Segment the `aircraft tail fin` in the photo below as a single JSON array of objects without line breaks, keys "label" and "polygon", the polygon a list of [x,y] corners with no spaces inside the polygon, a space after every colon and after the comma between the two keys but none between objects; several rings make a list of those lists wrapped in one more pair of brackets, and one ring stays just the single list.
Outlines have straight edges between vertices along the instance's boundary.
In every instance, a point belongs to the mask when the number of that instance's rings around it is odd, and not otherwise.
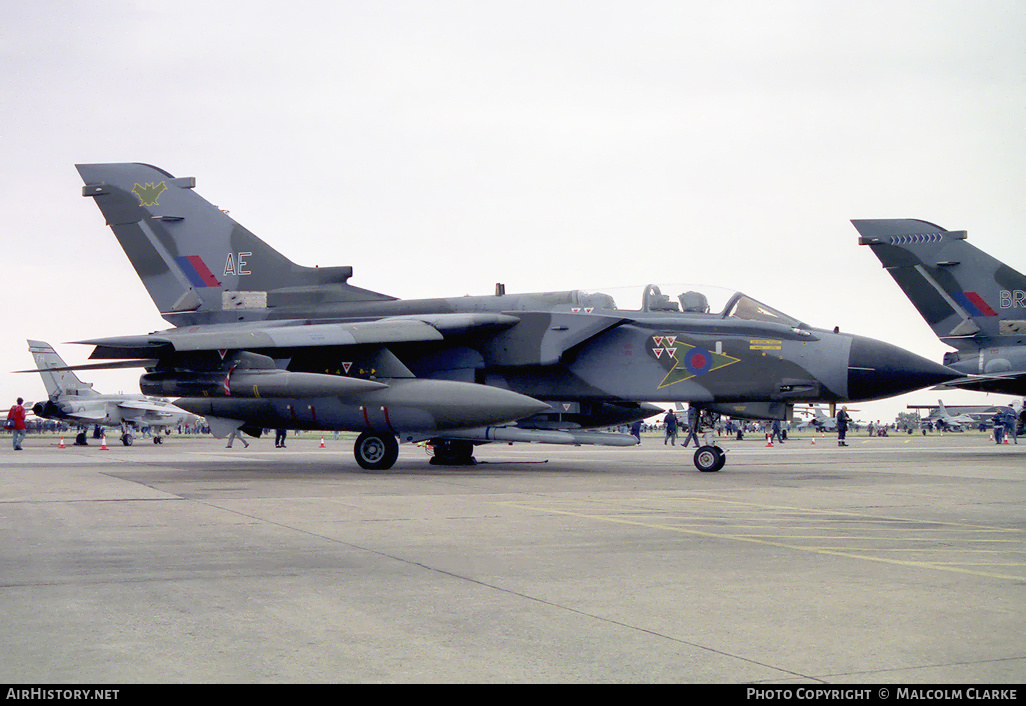
[{"label": "aircraft tail fin", "polygon": [[65,368],[67,364],[63,360],[48,343],[42,341],[28,340],[29,351],[33,356],[36,366],[39,371],[48,396],[51,401],[69,397],[94,397],[100,394],[92,388],[92,384],[83,382],[74,372],[67,370],[53,371],[48,369],[57,368]]},{"label": "aircraft tail fin", "polygon": [[307,267],[296,265],[195,192],[195,178],[176,178],[160,168],[136,163],[75,165],[85,183],[83,195],[94,199],[164,319],[178,325],[267,318],[269,309],[282,308],[300,311],[314,306],[336,302],[393,299],[387,296],[348,285],[352,267]]},{"label": "aircraft tail fin", "polygon": [[892,277],[941,340],[959,349],[969,349],[997,345],[1006,337],[1021,337],[1026,331],[1026,277],[1017,271],[968,243],[966,231],[949,231],[925,221],[910,219],[886,219],[882,220],[852,220],[860,235],[859,243],[870,247]]}]

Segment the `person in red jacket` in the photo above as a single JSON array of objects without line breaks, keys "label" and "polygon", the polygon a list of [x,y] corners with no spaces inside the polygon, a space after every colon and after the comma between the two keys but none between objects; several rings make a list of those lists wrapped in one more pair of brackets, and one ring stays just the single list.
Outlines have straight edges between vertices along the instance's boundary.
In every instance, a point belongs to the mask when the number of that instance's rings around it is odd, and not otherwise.
[{"label": "person in red jacket", "polygon": [[12,406],[8,414],[7,419],[11,424],[13,443],[14,450],[22,450],[21,444],[26,434],[25,411],[23,405],[23,400],[20,396],[17,400],[16,405]]}]

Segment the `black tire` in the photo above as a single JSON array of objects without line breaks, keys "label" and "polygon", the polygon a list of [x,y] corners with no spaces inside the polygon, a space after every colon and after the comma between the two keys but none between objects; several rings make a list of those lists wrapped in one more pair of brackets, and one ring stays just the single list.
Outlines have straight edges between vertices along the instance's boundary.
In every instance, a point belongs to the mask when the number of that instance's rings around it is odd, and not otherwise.
[{"label": "black tire", "polygon": [[719,447],[714,447],[719,457],[718,461],[713,469],[714,472],[719,471],[725,466],[726,458],[726,452]]},{"label": "black tire", "polygon": [[394,436],[377,434],[370,432],[362,432],[356,441],[354,447],[354,455],[358,464],[366,470],[385,470],[391,468],[398,458],[398,442]]},{"label": "black tire", "polygon": [[434,454],[430,460],[430,464],[437,465],[453,466],[462,465],[472,465],[476,462],[473,455],[474,447],[471,442],[459,440],[432,440],[432,445],[434,449]]},{"label": "black tire", "polygon": [[722,469],[725,464],[726,459],[725,454],[719,447],[709,445],[699,447],[694,454],[694,464],[701,472],[716,472]]},{"label": "black tire", "polygon": [[126,433],[121,436],[121,441],[124,446],[131,446],[134,440],[131,434]]}]

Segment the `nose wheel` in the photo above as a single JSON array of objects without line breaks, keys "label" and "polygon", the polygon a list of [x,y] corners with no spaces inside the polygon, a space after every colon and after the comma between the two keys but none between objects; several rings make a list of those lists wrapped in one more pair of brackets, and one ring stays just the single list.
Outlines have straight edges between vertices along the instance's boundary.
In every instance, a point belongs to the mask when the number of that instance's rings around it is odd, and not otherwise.
[{"label": "nose wheel", "polygon": [[713,445],[706,445],[698,448],[694,455],[694,464],[701,472],[715,472],[721,470],[725,464],[726,457],[724,451],[718,447]]},{"label": "nose wheel", "polygon": [[718,413],[703,409],[699,409],[696,418],[696,425],[703,433],[703,445],[697,448],[693,459],[696,467],[702,472],[716,472],[722,469],[726,460],[725,452],[713,443],[714,436],[713,431],[720,417]]}]

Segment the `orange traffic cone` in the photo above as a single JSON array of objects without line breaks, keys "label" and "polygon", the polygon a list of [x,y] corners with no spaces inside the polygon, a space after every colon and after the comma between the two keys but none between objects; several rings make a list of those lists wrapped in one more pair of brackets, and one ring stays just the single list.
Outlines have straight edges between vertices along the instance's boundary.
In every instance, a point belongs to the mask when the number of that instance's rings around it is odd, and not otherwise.
[{"label": "orange traffic cone", "polygon": [[58,448],[66,448],[66,447],[63,440],[63,436],[61,436],[59,442]]},{"label": "orange traffic cone", "polygon": [[772,437],[768,434],[766,438],[767,440],[766,447],[774,447],[774,446],[772,442]]},{"label": "orange traffic cone", "polygon": [[324,438],[322,435],[320,443],[319,448],[326,448],[324,440]]},{"label": "orange traffic cone", "polygon": [[104,433],[102,436],[100,450],[109,450],[109,449],[106,443],[106,437]]},{"label": "orange traffic cone", "polygon": [[815,445],[816,444],[814,435],[812,438],[811,445]]}]

